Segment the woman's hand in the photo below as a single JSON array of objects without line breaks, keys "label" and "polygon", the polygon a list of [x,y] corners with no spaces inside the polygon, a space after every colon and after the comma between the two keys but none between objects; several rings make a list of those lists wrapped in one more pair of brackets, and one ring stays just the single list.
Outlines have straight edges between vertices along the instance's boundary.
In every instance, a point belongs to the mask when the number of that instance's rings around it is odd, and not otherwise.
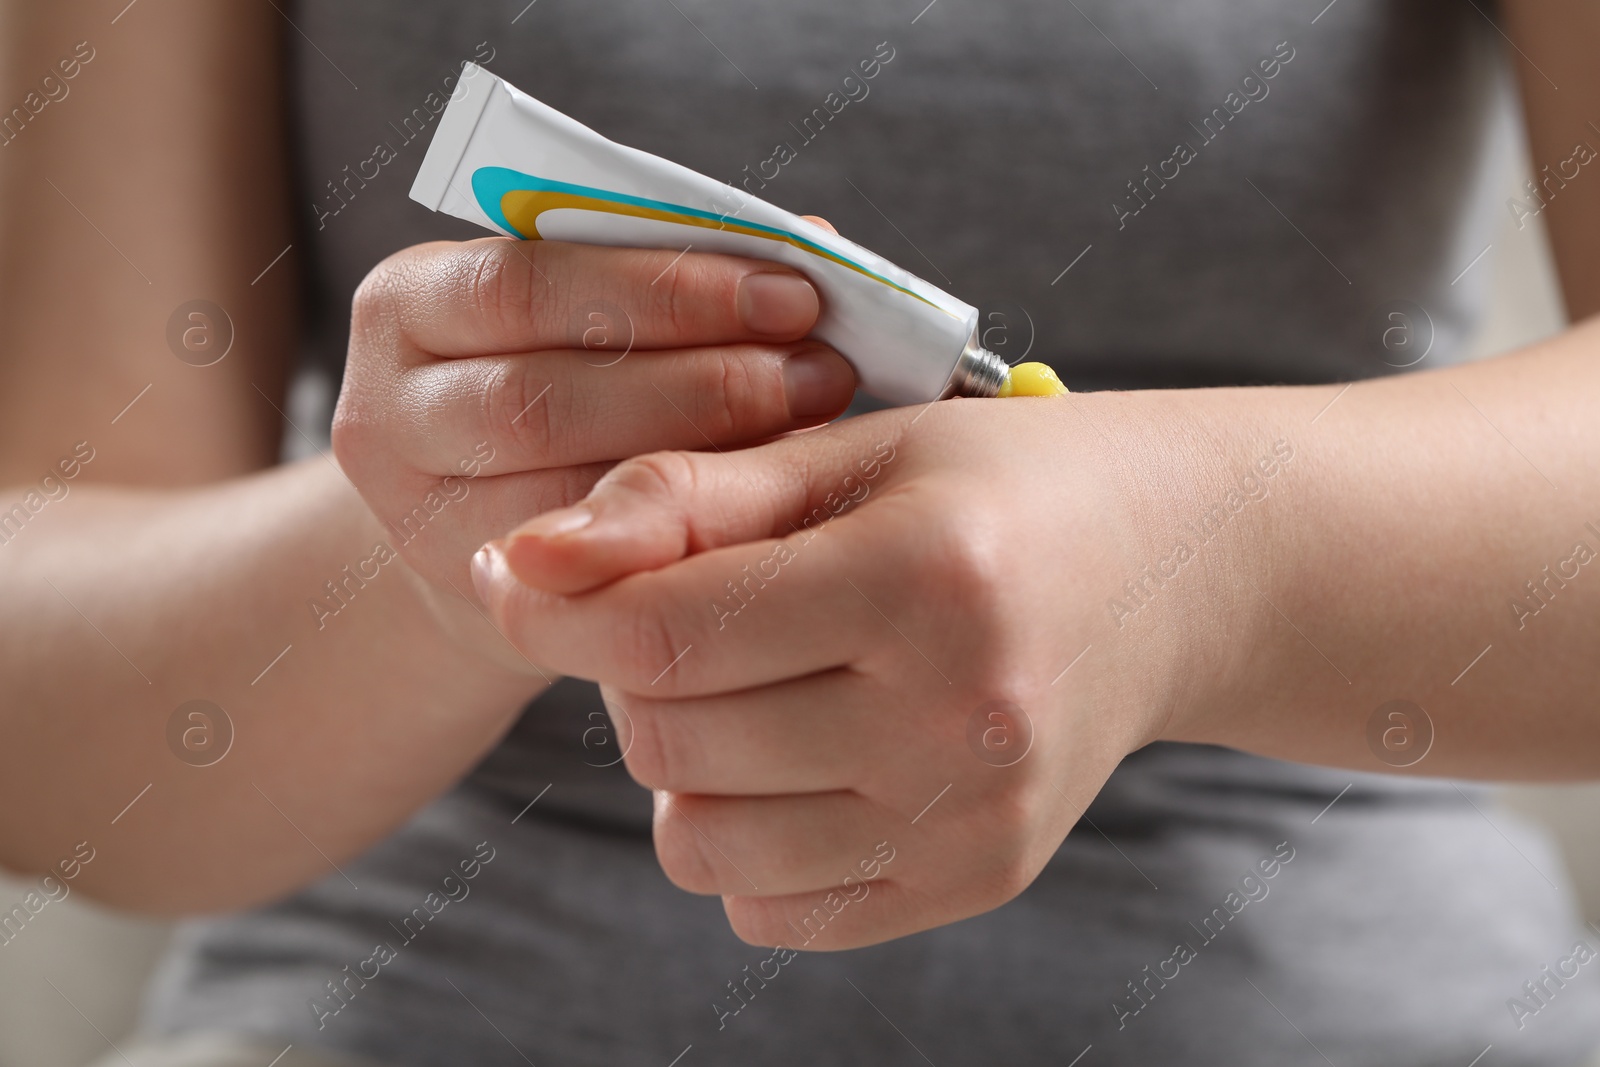
[{"label": "woman's hand", "polygon": [[[467,561],[484,540],[545,510],[579,500],[612,462],[660,448],[728,447],[809,426],[838,414],[849,402],[856,381],[847,363],[825,346],[800,340],[813,326],[819,307],[816,292],[801,275],[774,264],[734,257],[493,239],[410,247],[384,261],[365,280],[354,300],[349,362],[332,434],[340,465],[392,536],[386,542],[439,596],[428,597],[457,626],[479,626],[467,586]],[[374,570],[388,561],[376,545],[373,558],[357,564]],[[466,630],[467,643],[481,643],[482,633]]]},{"label": "woman's hand", "polygon": [[[667,876],[689,891],[722,894],[734,931],[751,943],[833,949],[873,943],[996,908],[1029,885],[1122,756],[1160,734],[1205,678],[1226,670],[1206,636],[1174,623],[1206,591],[1204,575],[1166,593],[1174,613],[1127,633],[1107,604],[1122,583],[1168,551],[1161,521],[1186,500],[1182,415],[1167,417],[1165,434],[1144,425],[1134,395],[955,402],[865,416],[794,438],[724,455],[662,452],[615,467],[580,505],[546,513],[480,553],[473,568],[479,592],[508,637],[568,673],[601,680],[636,780],[657,790],[656,847]],[[1176,477],[1142,461],[1167,445]]]},{"label": "woman's hand", "polygon": [[1273,757],[1373,771],[1502,779],[1592,778],[1597,772],[1600,611],[1600,471],[1593,397],[1600,394],[1600,321],[1593,320],[1527,350],[1495,360],[1351,385],[1101,393],[1054,399],[965,400],[869,416],[726,456],[661,453],[618,466],[582,504],[537,518],[474,557],[477,589],[515,642],[546,651],[558,668],[605,684],[636,778],[660,790],[656,845],[667,874],[687,888],[723,894],[735,930],[752,942],[821,948],[868,944],[998,906],[1029,883],[1122,755],[1155,738],[1226,745]]}]

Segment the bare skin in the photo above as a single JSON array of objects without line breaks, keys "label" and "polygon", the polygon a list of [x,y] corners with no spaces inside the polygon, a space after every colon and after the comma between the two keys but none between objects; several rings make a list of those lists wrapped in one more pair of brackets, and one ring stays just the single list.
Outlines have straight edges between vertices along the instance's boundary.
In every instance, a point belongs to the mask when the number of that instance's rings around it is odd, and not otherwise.
[{"label": "bare skin", "polygon": [[[566,672],[599,680],[629,744],[629,771],[657,792],[655,839],[663,870],[685,890],[722,896],[733,930],[752,944],[788,943],[815,908],[838,914],[809,948],[848,949],[952,922],[1000,906],[1028,886],[1124,755],[1156,739],[1214,743],[1293,760],[1371,771],[1396,770],[1372,743],[1372,716],[1393,699],[1420,705],[1432,720],[1432,747],[1403,773],[1494,779],[1568,780],[1600,775],[1600,417],[1600,320],[1592,319],[1541,345],[1475,365],[1344,386],[1134,392],[1041,400],[968,401],[878,414],[739,453],[736,468],[692,452],[641,457],[614,468],[581,505],[540,516],[487,546],[474,561],[476,586],[511,639]],[[1510,4],[1508,25],[1561,65],[1559,93],[1523,69],[1537,158],[1562,161],[1588,133],[1583,106],[1600,92],[1587,52],[1600,38],[1593,6]],[[1568,303],[1581,314],[1600,308],[1600,181],[1572,182],[1548,208]],[[1003,769],[973,757],[971,717],[994,700],[1019,705],[1035,731],[1026,758]],[[885,841],[898,855],[854,908],[827,903],[860,890],[840,880]],[[1193,528],[1222,502],[1220,533],[1203,544]],[[842,510],[820,533],[805,524]]]},{"label": "bare skin", "polygon": [[[119,906],[167,914],[241,907],[283,895],[378,841],[470,770],[550,677],[507,647],[471,601],[466,563],[482,541],[534,512],[578,499],[613,461],[658,447],[731,446],[825,421],[847,405],[855,379],[838,355],[801,341],[818,312],[816,293],[799,277],[760,262],[689,254],[655,286],[674,254],[491,240],[408,249],[373,270],[356,301],[351,352],[332,456],[273,469],[293,336],[294,253],[251,282],[290,240],[276,131],[280,118],[255,102],[277,99],[274,10],[176,2],[136,7],[111,28],[120,5],[7,5],[6,70],[43,73],[78,40],[99,42],[62,103],[50,105],[0,156],[7,211],[0,257],[8,334],[0,399],[0,502],[18,502],[83,439],[92,451],[59,498],[14,524],[0,550],[0,603],[11,638],[0,649],[8,742],[0,755],[0,862],[17,871],[45,870],[86,839],[97,851],[76,886]],[[227,307],[238,327],[233,352],[212,367],[192,368],[169,352],[164,329],[173,307],[200,294]],[[168,751],[167,722],[179,704],[201,697],[224,707],[238,731],[233,750],[213,767],[189,767]],[[624,359],[587,349],[587,306],[602,295],[631,321],[634,350]],[[319,617],[307,604],[361,565],[379,570],[335,617]],[[448,502],[415,538],[404,524],[431,493]],[[372,563],[380,542],[403,558]],[[210,61],[173,65],[174,51]]]},{"label": "bare skin", "polygon": [[[508,241],[410,249],[381,267],[363,290],[332,461],[272,468],[293,338],[294,251],[251,284],[290,239],[277,114],[276,14],[170,0],[112,19],[123,4],[3,5],[7,100],[85,38],[98,50],[71,90],[0,154],[0,298],[8,331],[0,375],[0,503],[18,500],[80,439],[96,450],[70,487],[0,548],[0,607],[15,638],[0,648],[7,744],[0,747],[0,863],[42,871],[87,838],[100,853],[76,884],[112,904],[169,914],[243,906],[289,892],[372,844],[464,774],[545,683],[532,663],[599,676],[634,715],[634,772],[667,791],[657,841],[668,874],[695,891],[723,893],[739,934],[766,943],[840,854],[854,865],[856,837],[825,831],[787,867],[760,839],[791,841],[806,812],[900,843],[904,821],[932,796],[977,695],[1004,694],[1035,710],[1040,747],[1010,775],[977,766],[917,826],[931,834],[895,861],[872,908],[851,909],[832,947],[875,941],[995,906],[1021,889],[1123,753],[1152,736],[1207,739],[1298,758],[1370,767],[1363,724],[1376,702],[1405,694],[1431,710],[1437,748],[1415,771],[1534,777],[1591,774],[1595,591],[1573,582],[1530,634],[1493,631],[1503,601],[1572,541],[1595,494],[1592,330],[1480,368],[1356,386],[1311,427],[1307,422],[1338,390],[1229,390],[943,405],[913,426],[897,411],[741,453],[740,468],[768,480],[769,497],[709,477],[700,498],[674,477],[705,457],[680,456],[659,485],[644,465],[626,468],[661,540],[621,541],[610,559],[521,538],[508,549],[525,577],[578,596],[542,594],[492,565],[484,590],[525,657],[493,633],[467,598],[470,553],[535,512],[578,502],[612,462],[643,451],[701,447],[670,405],[639,406],[622,442],[469,397],[523,397],[553,387],[529,412],[603,412],[597,397],[710,397],[688,413],[725,447],[825,420],[791,414],[781,372],[816,305],[783,304],[785,330],[750,330],[739,282],[771,266],[686,255],[656,345],[595,380],[574,308],[658,273],[671,255],[518,246],[560,284],[545,283]],[[651,688],[659,652],[690,631],[639,629],[636,663],[585,660],[558,626],[596,627],[628,597],[675,626],[669,593],[714,620],[693,570],[754,553],[784,511],[883,439],[898,449],[863,504],[787,567],[783,582]],[[1280,435],[1298,449],[1272,490],[1117,634],[1103,664],[1087,657],[1046,697],[1041,688],[1101,629],[1107,589],[1169,552],[1173,523],[1212,503]],[[772,758],[786,706],[820,665],[847,681],[816,715],[819,732],[852,728],[878,694],[885,720],[910,722],[902,693],[925,694],[932,718],[891,740],[867,732],[878,768],[797,748],[792,767]],[[469,488],[322,629],[305,603],[372,547],[484,441],[494,449]],[[1600,246],[1600,190],[1575,186],[1548,211],[1572,308],[1600,307],[1585,251]],[[1575,60],[1551,94],[1524,78],[1539,160],[1565,159],[1600,82]],[[203,370],[176,361],[164,341],[168,314],[197,295],[227,306],[239,333],[228,359]],[[223,704],[239,728],[234,752],[203,771],[174,760],[164,736],[173,708],[197,696]],[[1591,14],[1532,1],[1505,5],[1513,36],[1560,38],[1600,41]],[[694,851],[674,808],[717,819],[766,896]],[[1084,461],[1028,497],[998,492],[1023,442]],[[980,666],[940,643],[931,615],[961,611],[975,619],[974,642],[1012,657]],[[815,642],[766,642],[739,664],[727,652],[793,611],[818,619]],[[751,711],[769,726],[683,745],[720,712]],[[951,677],[948,685],[849,590],[845,574]],[[740,774],[765,765],[790,795],[755,805]],[[1247,576],[1351,678],[1348,685],[1240,580]],[[1561,489],[1553,492],[1453,390],[1459,386]],[[626,303],[647,328],[664,309],[648,285]],[[1491,639],[1497,647],[1453,690],[1448,679]],[[1291,706],[1294,719],[1227,712]]]}]

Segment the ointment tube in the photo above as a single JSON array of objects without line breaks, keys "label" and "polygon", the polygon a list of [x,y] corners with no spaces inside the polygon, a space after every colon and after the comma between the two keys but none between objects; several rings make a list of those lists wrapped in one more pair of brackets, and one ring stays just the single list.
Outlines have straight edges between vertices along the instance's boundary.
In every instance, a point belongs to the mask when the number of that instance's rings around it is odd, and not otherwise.
[{"label": "ointment tube", "polygon": [[978,310],[858,245],[734,187],[648,153],[612,142],[470,62],[466,64],[410,192],[419,203],[519,239],[545,239],[604,245],[719,252],[779,262],[803,272],[819,290],[823,309],[811,336],[830,345],[852,364],[864,390],[892,404],[920,403],[950,396],[992,397],[1000,393],[1009,376],[1005,362],[978,344]]}]

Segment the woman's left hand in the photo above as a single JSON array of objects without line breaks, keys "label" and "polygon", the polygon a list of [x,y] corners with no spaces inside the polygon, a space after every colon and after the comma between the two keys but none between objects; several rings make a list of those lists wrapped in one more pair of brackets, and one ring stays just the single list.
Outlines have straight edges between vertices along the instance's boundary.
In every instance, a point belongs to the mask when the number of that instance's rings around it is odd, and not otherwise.
[{"label": "woman's left hand", "polygon": [[475,557],[477,589],[507,637],[565,673],[601,681],[633,778],[656,791],[655,846],[667,877],[689,891],[722,895],[733,930],[748,943],[828,950],[872,944],[997,908],[1029,885],[1123,756],[1162,734],[1174,712],[1191,704],[1199,679],[1225,669],[1210,642],[1185,623],[1188,602],[1173,582],[1164,607],[1127,626],[1108,602],[1171,544],[1153,533],[1185,493],[1165,470],[1184,471],[1182,418],[1168,419],[1171,467],[1154,468],[1128,449],[1156,435],[1137,410],[1139,394],[952,402],[867,415],[742,451],[653,453],[616,466],[579,505],[543,514]]}]

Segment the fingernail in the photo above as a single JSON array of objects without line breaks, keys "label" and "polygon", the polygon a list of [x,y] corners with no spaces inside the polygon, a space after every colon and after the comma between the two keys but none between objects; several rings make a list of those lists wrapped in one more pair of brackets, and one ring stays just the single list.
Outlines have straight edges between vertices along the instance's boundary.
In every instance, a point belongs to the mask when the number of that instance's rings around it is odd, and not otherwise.
[{"label": "fingernail", "polygon": [[480,548],[472,557],[470,569],[472,583],[481,602],[488,604],[492,592],[496,562],[495,558],[500,552],[503,543],[498,541],[491,541]]},{"label": "fingernail", "polygon": [[594,519],[594,512],[586,507],[570,506],[547,511],[523,524],[510,534],[509,538],[531,537],[550,538],[573,532],[589,525]]},{"label": "fingernail", "polygon": [[814,324],[820,306],[817,294],[809,282],[797,274],[781,272],[763,272],[745,276],[738,285],[736,300],[737,311],[746,328],[755,333],[773,336],[790,336],[803,334]]},{"label": "fingernail", "polygon": [[782,372],[789,414],[795,418],[808,418],[842,411],[850,402],[856,386],[855,374],[849,364],[829,347],[818,346],[799,351],[784,362]]}]

